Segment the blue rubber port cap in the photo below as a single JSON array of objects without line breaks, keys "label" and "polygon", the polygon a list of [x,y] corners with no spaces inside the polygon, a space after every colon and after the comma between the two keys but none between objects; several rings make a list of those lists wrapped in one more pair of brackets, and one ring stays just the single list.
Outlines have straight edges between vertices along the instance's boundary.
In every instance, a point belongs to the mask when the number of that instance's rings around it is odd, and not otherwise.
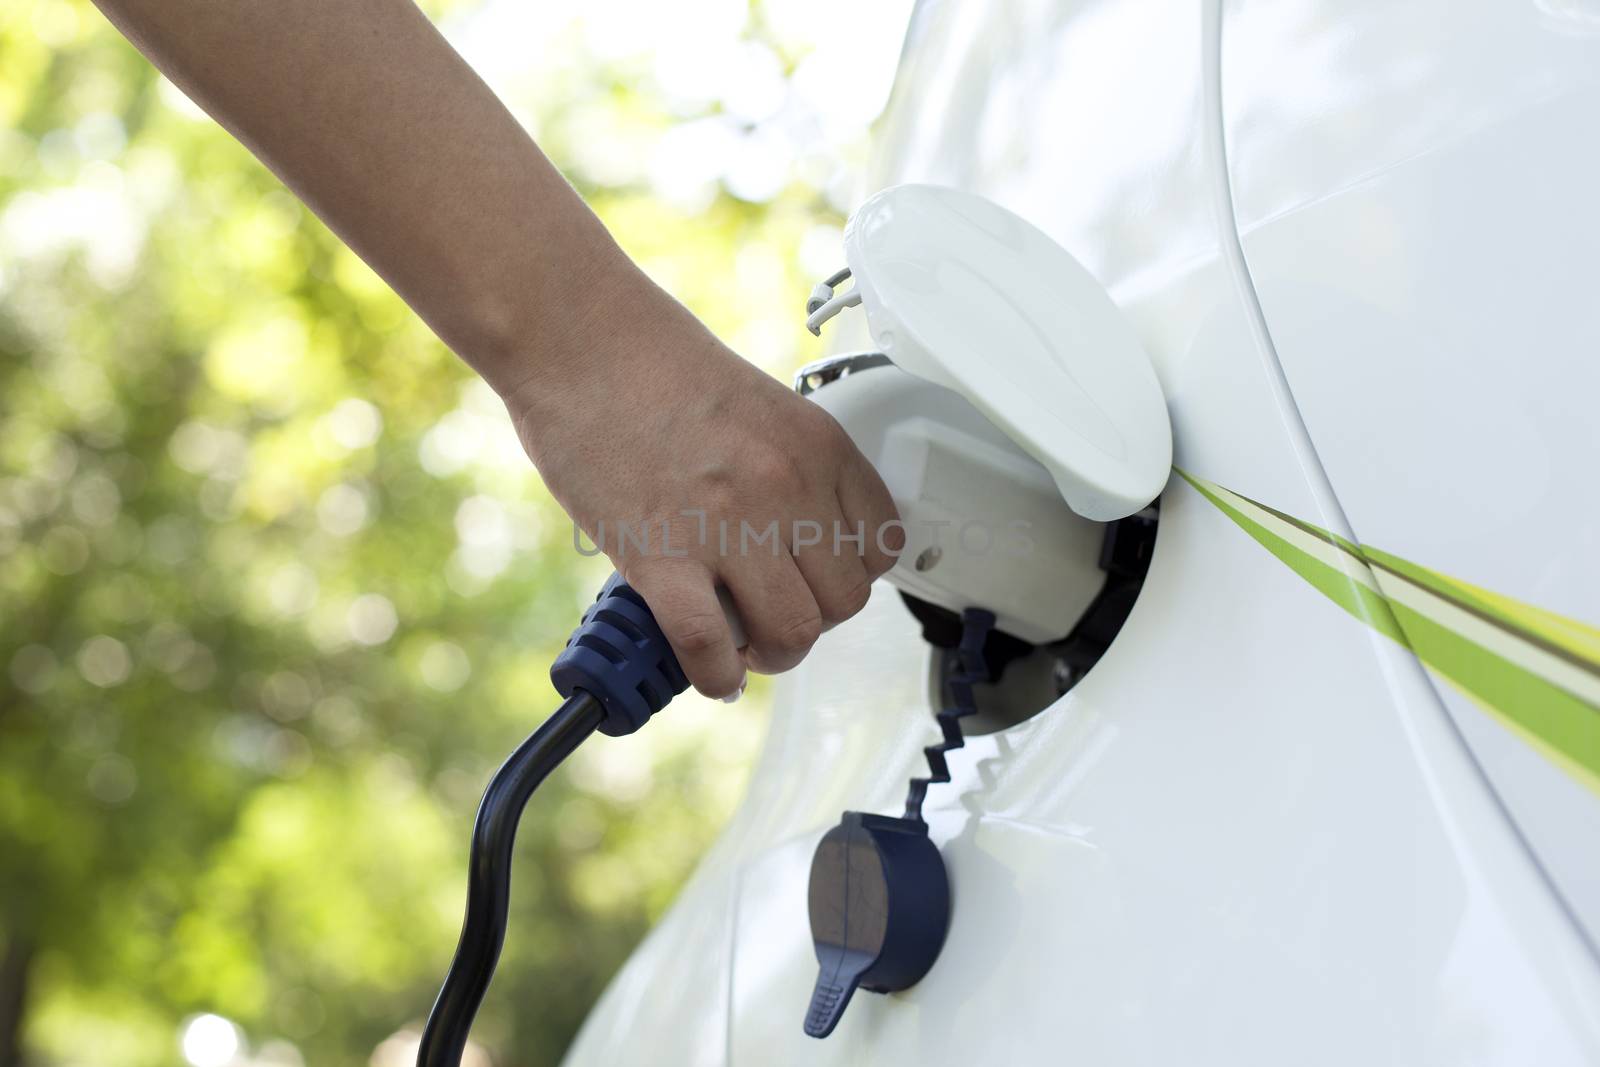
[{"label": "blue rubber port cap", "polygon": [[554,686],[564,699],[580,688],[595,697],[602,705],[606,715],[597,729],[611,736],[633,733],[688,686],[687,679],[643,598],[616,573],[604,586],[551,668],[550,675]]},{"label": "blue rubber port cap", "polygon": [[922,822],[858,812],[844,812],[839,824],[824,834],[815,852],[810,875],[808,907],[819,972],[804,1022],[805,1034],[821,1039],[835,1029],[857,987],[878,993],[903,990],[917,983],[931,969],[943,945],[949,923],[949,883],[942,859]]}]

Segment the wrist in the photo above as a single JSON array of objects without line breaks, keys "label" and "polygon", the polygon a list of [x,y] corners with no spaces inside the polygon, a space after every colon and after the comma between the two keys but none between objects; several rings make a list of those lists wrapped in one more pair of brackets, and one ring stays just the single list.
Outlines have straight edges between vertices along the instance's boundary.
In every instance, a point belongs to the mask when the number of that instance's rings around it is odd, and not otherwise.
[{"label": "wrist", "polygon": [[525,270],[509,270],[462,303],[463,328],[447,341],[511,407],[518,406],[519,398],[531,396],[540,384],[559,389],[587,378],[597,341],[617,327],[618,313],[641,305],[643,291],[655,288],[594,219],[594,232],[552,241]]},{"label": "wrist", "polygon": [[692,315],[619,253],[617,262],[582,279],[573,278],[570,291],[551,307],[536,330],[514,333],[507,340],[497,373],[484,375],[503,400],[528,451],[537,464],[544,449],[556,446],[575,429],[589,424],[596,415],[642,389],[651,390],[659,375],[699,377],[684,366],[684,360],[722,347]]}]

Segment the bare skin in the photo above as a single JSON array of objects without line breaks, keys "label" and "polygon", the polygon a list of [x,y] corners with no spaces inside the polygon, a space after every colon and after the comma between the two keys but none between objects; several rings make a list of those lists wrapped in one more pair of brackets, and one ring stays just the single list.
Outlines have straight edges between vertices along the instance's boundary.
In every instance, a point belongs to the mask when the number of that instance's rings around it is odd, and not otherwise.
[{"label": "bare skin", "polygon": [[[649,602],[694,686],[711,697],[735,695],[749,669],[777,673],[799,662],[825,628],[860,611],[872,580],[888,569],[904,539],[896,527],[872,536],[897,516],[882,481],[834,421],[723,346],[698,320],[639,271],[516,121],[410,0],[95,0],[103,12],[161,70],[263,161],[400,295],[504,399],[528,454],[554,495]],[[737,650],[714,591],[729,589],[746,626],[749,647]],[[741,523],[759,533],[775,520],[783,543],[739,552]],[[646,548],[616,537],[619,521],[655,531]],[[797,519],[825,532],[817,545],[793,536]],[[862,543],[833,541],[832,530],[868,530]],[[733,532],[726,552],[716,532],[723,523]]]}]

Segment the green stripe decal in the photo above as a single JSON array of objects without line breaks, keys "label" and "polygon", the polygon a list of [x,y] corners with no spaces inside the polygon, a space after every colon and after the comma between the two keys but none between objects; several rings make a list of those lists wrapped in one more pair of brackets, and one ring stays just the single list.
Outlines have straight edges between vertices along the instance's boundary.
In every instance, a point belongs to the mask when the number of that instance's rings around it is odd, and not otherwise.
[{"label": "green stripe decal", "polygon": [[[1222,495],[1221,487],[1195,478],[1180,470],[1179,474],[1240,527],[1324,595],[1361,621],[1367,623],[1394,640],[1404,643],[1404,639],[1386,600],[1374,588],[1353,579],[1346,570],[1314,556],[1293,544],[1247,514],[1246,510]],[[1230,492],[1228,498],[1248,505],[1255,503]]]},{"label": "green stripe decal", "polygon": [[1369,546],[1362,546],[1177,468],[1177,473],[1222,513],[1327,598],[1380,633],[1412,651],[1425,664],[1578,781],[1600,794],[1600,629],[1432,571]]}]

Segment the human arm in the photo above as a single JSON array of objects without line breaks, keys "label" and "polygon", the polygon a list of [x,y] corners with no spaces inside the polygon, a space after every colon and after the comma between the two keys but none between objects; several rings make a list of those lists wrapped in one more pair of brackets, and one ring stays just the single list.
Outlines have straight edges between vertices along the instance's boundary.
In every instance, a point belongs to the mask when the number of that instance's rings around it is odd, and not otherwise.
[{"label": "human arm", "polygon": [[[824,626],[846,618],[864,604],[868,582],[892,562],[870,533],[895,515],[881,481],[832,420],[735,355],[637,269],[520,126],[410,0],[279,0],[96,0],[104,13],[169,77],[258,156],[417,311],[436,333],[503,396],[528,451],[552,492],[650,602],[694,684],[713,696],[738,690],[745,667],[781,671],[799,660]],[[703,511],[705,527],[777,524],[785,536],[800,522],[869,530],[861,550],[824,543],[794,551],[741,553],[684,539],[699,523],[682,512]],[[601,523],[670,525],[676,540],[630,555],[614,536],[598,538]],[[746,658],[737,652],[713,594],[718,583],[732,591],[751,642]]]}]

